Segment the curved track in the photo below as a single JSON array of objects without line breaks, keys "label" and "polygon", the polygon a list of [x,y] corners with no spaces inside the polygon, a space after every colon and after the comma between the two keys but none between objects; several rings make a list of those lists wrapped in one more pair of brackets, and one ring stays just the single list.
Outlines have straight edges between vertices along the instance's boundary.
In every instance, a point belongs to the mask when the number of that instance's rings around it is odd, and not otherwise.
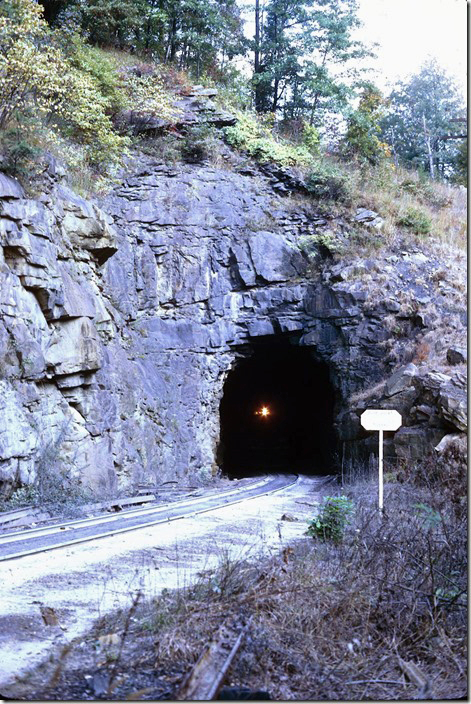
[{"label": "curved track", "polygon": [[275,475],[264,478],[248,487],[224,491],[216,495],[177,501],[170,504],[143,508],[127,511],[125,515],[120,514],[77,520],[30,530],[2,534],[0,541],[0,561],[10,560],[33,554],[130,531],[195,515],[278,491],[294,484],[298,479],[297,475]]}]

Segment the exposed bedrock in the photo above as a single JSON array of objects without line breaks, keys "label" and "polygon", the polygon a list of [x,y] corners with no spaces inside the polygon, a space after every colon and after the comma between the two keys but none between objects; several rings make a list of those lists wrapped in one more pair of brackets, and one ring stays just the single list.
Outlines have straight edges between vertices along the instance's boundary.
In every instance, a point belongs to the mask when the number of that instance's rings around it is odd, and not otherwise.
[{"label": "exposed bedrock", "polygon": [[360,429],[359,416],[366,407],[398,408],[405,424],[388,445],[388,452],[402,458],[422,456],[446,435],[466,431],[464,297],[454,275],[441,275],[445,260],[419,252],[387,251],[370,259],[357,255],[339,263],[307,258],[300,247],[301,237],[337,227],[347,236],[350,224],[276,195],[266,175],[204,165],[165,166],[140,155],[137,166],[110,195],[97,204],[84,200],[58,181],[51,181],[46,193],[37,200],[28,199],[17,182],[0,174],[0,481],[6,493],[19,484],[32,483],[47,460],[91,487],[101,495],[172,480],[209,479],[218,469],[219,409],[227,376],[241,358],[251,356],[259,341],[276,344],[281,340],[310,349],[313,361],[326,363],[335,397],[334,421],[337,452],[345,456],[365,456],[375,447],[376,439]]}]

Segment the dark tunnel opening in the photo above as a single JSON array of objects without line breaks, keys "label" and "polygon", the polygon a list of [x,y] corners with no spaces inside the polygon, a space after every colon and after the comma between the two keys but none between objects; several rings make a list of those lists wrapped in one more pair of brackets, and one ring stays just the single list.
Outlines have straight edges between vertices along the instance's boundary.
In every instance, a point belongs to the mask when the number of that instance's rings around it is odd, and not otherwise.
[{"label": "dark tunnel opening", "polygon": [[273,472],[281,473],[328,474],[333,473],[333,458],[336,448],[336,438],[333,426],[335,394],[329,378],[329,366],[316,360],[311,349],[272,339],[257,344],[252,355],[239,361],[227,377],[220,406],[220,444],[218,450],[218,463],[224,473],[232,479]]}]

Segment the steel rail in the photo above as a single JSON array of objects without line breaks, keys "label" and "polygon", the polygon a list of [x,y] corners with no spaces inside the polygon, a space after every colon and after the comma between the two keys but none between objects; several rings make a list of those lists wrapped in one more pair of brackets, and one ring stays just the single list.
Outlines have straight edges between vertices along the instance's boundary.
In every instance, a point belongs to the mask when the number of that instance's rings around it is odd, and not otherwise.
[{"label": "steel rail", "polygon": [[[171,506],[176,505],[188,505],[199,502],[209,497],[200,496],[196,497],[189,496],[185,498],[179,499],[168,503],[141,507],[107,515],[101,515],[67,521],[24,530],[18,530],[11,532],[5,532],[0,535],[0,547],[7,543],[32,539],[46,535],[51,535],[67,530],[74,530],[90,526],[116,522],[132,517],[164,512]],[[250,485],[247,490],[262,486],[270,480],[270,476],[264,478]],[[228,496],[239,492],[244,489],[242,488],[224,490],[218,493],[218,496]]]},{"label": "steel rail", "polygon": [[[161,508],[160,512],[166,512],[166,516],[154,520],[146,521],[99,533],[85,535],[69,540],[43,545],[38,545],[32,548],[15,552],[24,541],[20,539],[14,543],[3,545],[0,541],[0,553],[5,546],[7,549],[6,554],[0,554],[0,562],[7,561],[60,548],[87,542],[128,532],[191,517],[256,498],[274,493],[294,485],[299,479],[299,475],[284,475],[283,480],[280,486],[281,475],[276,475],[263,484],[277,485],[269,490],[260,491],[260,485],[226,492],[222,498],[220,494],[207,497],[200,497],[191,502],[178,501]],[[59,531],[54,534],[41,536],[46,539],[55,538],[64,536],[63,532]],[[187,511],[188,508],[198,504],[206,503],[201,509]],[[122,515],[116,517],[125,522],[130,522],[128,514]],[[87,526],[80,529],[82,530],[90,529],[97,526]],[[237,498],[230,500],[230,495],[239,494]],[[132,517],[138,519],[146,518],[141,515]],[[13,552],[7,552],[10,546]]]}]

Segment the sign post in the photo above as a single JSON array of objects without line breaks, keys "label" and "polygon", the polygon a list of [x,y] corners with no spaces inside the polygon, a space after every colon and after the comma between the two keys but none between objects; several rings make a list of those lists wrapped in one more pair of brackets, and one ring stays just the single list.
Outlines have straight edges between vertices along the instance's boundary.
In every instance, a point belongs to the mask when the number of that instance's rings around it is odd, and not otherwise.
[{"label": "sign post", "polygon": [[366,430],[375,431],[379,431],[379,496],[378,503],[380,512],[383,512],[383,435],[384,431],[396,431],[402,424],[402,419],[400,414],[395,410],[370,409],[363,412],[360,419],[362,427]]}]

